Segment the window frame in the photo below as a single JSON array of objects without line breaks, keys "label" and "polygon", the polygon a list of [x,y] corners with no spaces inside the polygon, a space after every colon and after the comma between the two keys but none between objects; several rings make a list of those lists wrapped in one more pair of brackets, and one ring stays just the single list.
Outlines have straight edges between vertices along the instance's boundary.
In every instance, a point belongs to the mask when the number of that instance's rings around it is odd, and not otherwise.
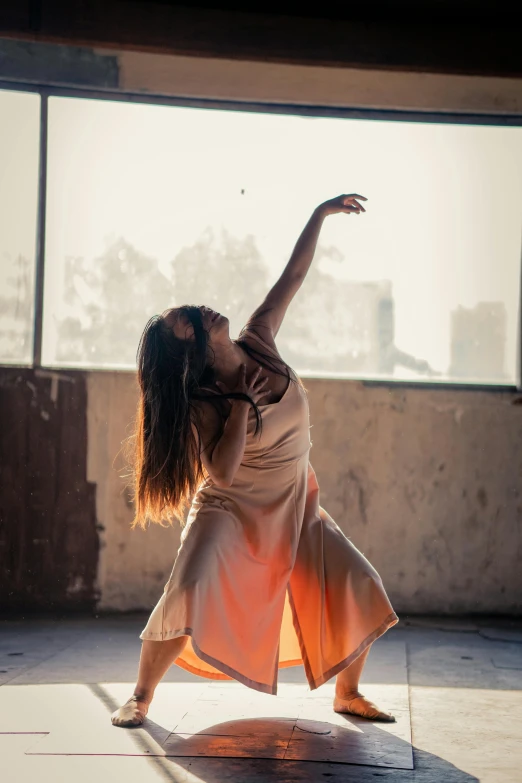
[{"label": "window frame", "polygon": [[[36,93],[40,96],[38,197],[35,245],[35,273],[32,363],[28,364],[3,364],[0,359],[0,368],[20,367],[59,372],[77,371],[90,372],[135,372],[131,370],[113,368],[59,367],[42,364],[43,308],[44,292],[47,173],[48,107],[50,97],[81,98],[153,105],[301,116],[443,124],[480,125],[506,127],[522,127],[522,114],[480,114],[433,111],[390,110],[316,106],[301,104],[286,104],[179,97],[75,87],[70,88],[8,81],[0,79],[0,90]],[[507,392],[518,392],[522,390],[522,259],[519,283],[517,372],[516,384],[483,384],[392,379],[377,379],[349,376],[335,379],[361,383],[365,386],[418,388]],[[317,379],[334,379],[326,376],[304,373],[302,377]]]}]

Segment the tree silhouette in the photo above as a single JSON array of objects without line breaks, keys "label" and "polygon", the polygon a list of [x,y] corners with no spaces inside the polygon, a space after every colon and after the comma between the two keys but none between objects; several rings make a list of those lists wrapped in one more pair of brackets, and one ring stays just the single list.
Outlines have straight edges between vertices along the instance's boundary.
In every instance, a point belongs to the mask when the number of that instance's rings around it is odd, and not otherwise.
[{"label": "tree silhouette", "polygon": [[196,242],[191,246],[183,248],[172,261],[172,278],[176,305],[189,304],[204,304],[229,317],[231,335],[236,336],[256,307],[262,302],[268,287],[268,273],[253,236],[249,235],[241,239],[233,236],[223,229],[218,237],[211,228],[207,228]]},{"label": "tree silhouette", "polygon": [[58,335],[56,357],[59,362],[90,364],[96,366],[134,366],[138,342],[147,320],[153,315],[166,309],[172,301],[172,284],[159,269],[157,261],[141,253],[121,237],[110,246],[104,254],[89,263],[82,258],[68,258],[65,270],[64,295],[71,314],[62,319],[58,326]]},{"label": "tree silhouette", "polygon": [[[268,290],[268,271],[252,235],[238,238],[223,230],[218,234],[208,227],[193,244],[182,248],[170,263],[170,280],[161,271],[156,260],[140,252],[122,237],[113,243],[103,255],[89,262],[81,258],[68,259],[65,267],[64,294],[68,312],[58,325],[57,361],[67,364],[134,367],[137,346],[145,324],[151,316],[175,305],[204,304],[229,316],[231,336],[236,336],[254,310],[261,304]],[[321,259],[343,260],[336,247],[319,246],[306,280],[290,306],[277,340],[282,357],[298,371],[347,373],[392,376],[396,365],[403,365],[424,374],[432,373],[428,364],[399,350],[394,342],[394,308],[390,281],[358,282],[340,279],[320,269]]]},{"label": "tree silhouette", "polygon": [[25,363],[31,361],[32,325],[34,301],[34,264],[22,255],[18,255],[15,260],[5,256],[2,263],[11,268],[11,273],[6,276],[4,287],[0,294],[0,360],[8,362],[16,362]]},{"label": "tree silhouette", "polygon": [[205,304],[226,314],[231,321],[231,333],[238,332],[266,292],[267,271],[252,236],[237,239],[224,230],[218,238],[211,229],[207,229],[193,245],[182,248],[171,263],[171,280],[160,271],[157,261],[140,252],[122,237],[113,243],[104,254],[89,262],[80,257],[67,259],[64,275],[64,298],[69,312],[58,322],[56,360],[68,364],[86,364],[96,366],[134,366],[139,338],[148,319],[171,306],[185,304]]}]

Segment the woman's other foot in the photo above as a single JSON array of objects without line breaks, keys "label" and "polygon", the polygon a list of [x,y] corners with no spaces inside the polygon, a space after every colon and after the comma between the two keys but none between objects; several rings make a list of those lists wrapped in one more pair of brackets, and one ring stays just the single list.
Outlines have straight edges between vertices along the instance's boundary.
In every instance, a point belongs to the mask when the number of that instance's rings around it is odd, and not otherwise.
[{"label": "woman's other foot", "polygon": [[384,722],[395,722],[396,720],[392,714],[381,710],[372,702],[357,691],[354,692],[335,696],[333,708],[335,712],[345,714],[353,714],[370,720]]},{"label": "woman's other foot", "polygon": [[147,702],[140,699],[134,694],[127,702],[112,714],[111,721],[113,725],[124,728],[137,726],[141,725],[144,721],[148,710],[148,706]]}]

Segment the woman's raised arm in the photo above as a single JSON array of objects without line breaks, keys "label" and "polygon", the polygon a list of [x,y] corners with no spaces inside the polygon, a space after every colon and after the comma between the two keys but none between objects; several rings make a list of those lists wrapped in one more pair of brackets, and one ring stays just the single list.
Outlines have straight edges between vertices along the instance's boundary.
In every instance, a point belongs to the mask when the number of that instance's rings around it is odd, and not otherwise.
[{"label": "woman's raised arm", "polygon": [[366,211],[358,200],[367,201],[365,197],[358,194],[344,194],[329,200],[319,205],[314,211],[299,237],[289,260],[282,274],[268,293],[262,304],[258,307],[249,320],[249,324],[261,324],[270,329],[274,338],[280,327],[288,307],[290,303],[302,284],[310,267],[315,252],[320,231],[325,217],[336,213],[359,214]]}]

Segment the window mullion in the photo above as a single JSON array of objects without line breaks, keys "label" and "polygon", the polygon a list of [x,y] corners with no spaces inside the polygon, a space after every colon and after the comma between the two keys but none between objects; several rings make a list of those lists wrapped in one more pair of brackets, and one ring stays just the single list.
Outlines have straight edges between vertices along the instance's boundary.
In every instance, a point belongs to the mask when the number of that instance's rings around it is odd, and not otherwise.
[{"label": "window mullion", "polygon": [[44,280],[46,204],[47,178],[47,150],[48,128],[48,103],[49,91],[43,89],[39,92],[41,97],[40,112],[40,125],[38,199],[38,206],[36,244],[35,285],[33,345],[33,367],[41,367],[42,361],[43,310]]}]

